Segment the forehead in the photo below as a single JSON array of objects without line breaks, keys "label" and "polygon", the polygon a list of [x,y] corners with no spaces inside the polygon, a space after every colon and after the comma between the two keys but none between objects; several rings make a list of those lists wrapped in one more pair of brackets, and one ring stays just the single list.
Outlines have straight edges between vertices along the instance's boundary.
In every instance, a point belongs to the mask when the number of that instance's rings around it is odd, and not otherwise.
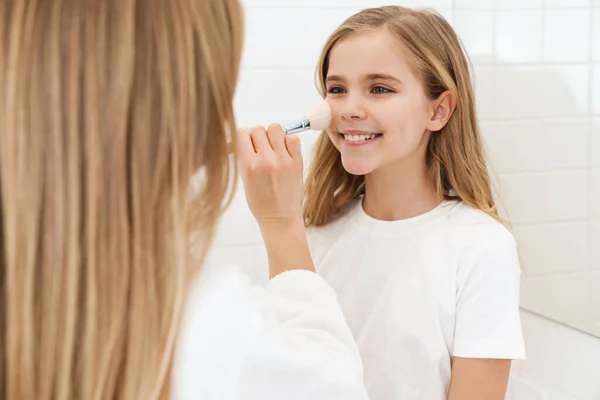
[{"label": "forehead", "polygon": [[403,51],[397,39],[395,38],[386,30],[380,30],[372,31],[353,35],[343,40],[334,46],[330,54],[329,63],[328,75],[340,75],[349,79],[361,77],[363,75],[375,73],[383,73],[392,74],[398,76],[410,74],[410,69]]}]

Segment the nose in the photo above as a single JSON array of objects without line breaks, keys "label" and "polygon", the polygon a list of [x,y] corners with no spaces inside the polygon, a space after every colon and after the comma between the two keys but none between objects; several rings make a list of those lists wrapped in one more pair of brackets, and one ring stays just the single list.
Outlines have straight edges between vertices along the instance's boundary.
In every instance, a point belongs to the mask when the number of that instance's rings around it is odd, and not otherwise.
[{"label": "nose", "polygon": [[366,113],[363,102],[359,95],[353,95],[349,94],[343,101],[342,107],[340,109],[340,117],[344,120],[360,120],[365,119]]}]

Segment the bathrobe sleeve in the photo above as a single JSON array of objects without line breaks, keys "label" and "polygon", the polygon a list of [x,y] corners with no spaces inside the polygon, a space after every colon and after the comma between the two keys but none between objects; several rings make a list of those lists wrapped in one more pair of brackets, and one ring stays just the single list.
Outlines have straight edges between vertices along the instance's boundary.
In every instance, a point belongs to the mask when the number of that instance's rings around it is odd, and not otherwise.
[{"label": "bathrobe sleeve", "polygon": [[262,325],[243,361],[239,383],[240,393],[244,393],[248,399],[321,399],[366,400],[368,396],[363,382],[363,372],[361,359],[353,337],[345,320],[333,289],[318,275],[309,271],[293,270],[284,273],[271,280],[264,291],[257,294]]},{"label": "bathrobe sleeve", "polygon": [[238,269],[219,267],[219,272],[205,279],[192,293],[183,322],[182,332],[175,361],[174,382],[174,399],[182,400],[369,400],[363,381],[363,368],[358,350],[333,290],[322,278],[313,272],[298,270],[288,271],[272,279],[264,286],[255,285]]}]

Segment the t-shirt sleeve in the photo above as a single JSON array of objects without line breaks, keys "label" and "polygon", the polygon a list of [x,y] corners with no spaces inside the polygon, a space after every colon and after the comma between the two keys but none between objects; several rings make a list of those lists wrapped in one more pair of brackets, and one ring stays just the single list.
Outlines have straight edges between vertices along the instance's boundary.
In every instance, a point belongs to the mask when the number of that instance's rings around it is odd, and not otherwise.
[{"label": "t-shirt sleeve", "polygon": [[367,400],[368,396],[363,381],[363,368],[359,352],[333,290],[322,278],[313,272],[294,270],[280,274],[268,283],[262,303],[262,327],[252,344],[251,350],[245,357],[239,381],[240,392],[248,399],[324,399]]},{"label": "t-shirt sleeve", "polygon": [[520,278],[521,274],[516,244],[512,235],[507,232],[483,250],[476,253],[459,272],[458,279],[455,332],[453,356],[465,358],[522,359],[526,357],[521,327],[519,307]]}]

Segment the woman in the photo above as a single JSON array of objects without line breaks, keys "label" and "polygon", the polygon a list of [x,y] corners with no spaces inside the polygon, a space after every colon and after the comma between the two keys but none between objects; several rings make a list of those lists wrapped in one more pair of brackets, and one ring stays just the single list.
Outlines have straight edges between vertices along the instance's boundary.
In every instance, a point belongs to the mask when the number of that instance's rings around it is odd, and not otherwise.
[{"label": "woman", "polygon": [[[285,141],[280,129],[274,128],[269,136],[262,129],[240,135],[239,142],[248,201],[266,238],[272,280],[266,289],[251,286],[235,267],[205,272],[196,280],[217,221],[231,197],[228,191],[237,176],[236,162],[229,164],[229,142],[236,139],[232,105],[242,45],[242,12],[236,0],[0,0],[0,233],[0,323],[0,397],[14,399],[306,399],[365,399],[360,360],[332,290],[313,272],[300,211],[302,161],[296,139]],[[190,197],[192,176],[199,169],[204,182]],[[293,183],[293,193],[277,186],[280,179]]]}]

